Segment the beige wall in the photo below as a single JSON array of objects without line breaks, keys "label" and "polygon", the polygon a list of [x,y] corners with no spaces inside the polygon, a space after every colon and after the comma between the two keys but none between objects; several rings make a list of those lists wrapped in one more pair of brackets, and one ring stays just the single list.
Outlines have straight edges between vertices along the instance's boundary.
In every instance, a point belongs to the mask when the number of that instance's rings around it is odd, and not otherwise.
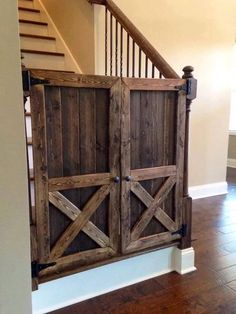
[{"label": "beige wall", "polygon": [[[192,186],[225,181],[228,135],[230,88],[229,80],[231,64],[231,54],[236,32],[236,0],[197,0],[180,0],[173,2],[173,0],[147,0],[144,5],[143,0],[115,0],[115,2],[143,33],[181,76],[181,69],[186,65],[193,65],[195,69],[195,76],[198,80],[198,99],[192,104],[190,157],[190,185]],[[103,44],[103,32],[101,23],[102,15],[102,7],[96,9],[96,48],[98,56],[96,60],[96,66],[98,70],[101,68]]]},{"label": "beige wall", "polygon": [[82,73],[89,74],[94,74],[94,18],[93,9],[91,5],[85,0],[41,0],[58,29],[62,36],[65,42],[69,48],[76,61],[80,67]]},{"label": "beige wall", "polygon": [[18,31],[17,10],[17,0],[1,1],[0,20],[0,52],[1,64],[0,87],[0,141],[1,145],[0,162],[0,314],[27,314],[31,313],[31,295],[29,241],[29,228],[27,192],[26,161],[24,134],[24,119],[22,99],[22,94],[20,70],[20,61]]},{"label": "beige wall", "polygon": [[236,136],[234,135],[230,135],[229,138],[228,154],[228,158],[231,159],[236,159]]}]

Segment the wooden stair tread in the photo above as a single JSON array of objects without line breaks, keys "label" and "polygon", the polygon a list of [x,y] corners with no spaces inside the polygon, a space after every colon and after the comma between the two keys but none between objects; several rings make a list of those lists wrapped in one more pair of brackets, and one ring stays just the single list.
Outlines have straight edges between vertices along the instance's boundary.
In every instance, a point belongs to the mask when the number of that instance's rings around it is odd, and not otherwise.
[{"label": "wooden stair tread", "polygon": [[44,22],[35,21],[33,20],[19,19],[19,23],[31,24],[43,26],[48,26],[48,23]]},{"label": "wooden stair tread", "polygon": [[25,49],[21,49],[21,52],[24,53],[38,54],[42,55],[46,55],[57,56],[64,57],[65,55],[64,53],[56,52],[43,51],[37,50]]},{"label": "wooden stair tread", "polygon": [[28,8],[19,6],[18,9],[18,10],[23,11],[25,11],[35,13],[40,13],[40,10],[38,9]]},{"label": "wooden stair tread", "polygon": [[34,38],[37,39],[52,40],[56,40],[56,38],[54,37],[49,36],[37,35],[32,34],[20,33],[20,37]]},{"label": "wooden stair tread", "polygon": [[25,112],[25,116],[27,117],[31,117],[31,113],[29,112]]}]

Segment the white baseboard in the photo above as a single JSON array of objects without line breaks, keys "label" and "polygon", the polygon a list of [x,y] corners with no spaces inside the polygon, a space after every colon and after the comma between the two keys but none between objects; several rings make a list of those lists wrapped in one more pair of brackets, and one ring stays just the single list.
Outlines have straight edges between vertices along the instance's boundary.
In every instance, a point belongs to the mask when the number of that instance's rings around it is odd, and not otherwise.
[{"label": "white baseboard", "polygon": [[209,184],[197,186],[194,186],[189,188],[189,192],[190,196],[194,199],[198,199],[208,197],[225,194],[229,193],[228,192],[228,186],[227,182],[219,182],[217,183]]},{"label": "white baseboard", "polygon": [[163,249],[148,253],[96,268],[83,272],[46,283],[40,285],[39,290],[32,293],[33,314],[43,314],[98,296],[154,277],[156,277],[174,271],[184,274],[195,270],[194,263],[194,253],[193,248],[181,251],[175,247],[170,247]]},{"label": "white baseboard", "polygon": [[227,163],[227,167],[234,168],[236,168],[236,159],[232,159],[228,158]]},{"label": "white baseboard", "polygon": [[195,252],[193,248],[192,247],[184,250],[177,249],[176,247],[175,254],[175,271],[182,275],[196,270],[196,267],[194,266],[195,256]]}]

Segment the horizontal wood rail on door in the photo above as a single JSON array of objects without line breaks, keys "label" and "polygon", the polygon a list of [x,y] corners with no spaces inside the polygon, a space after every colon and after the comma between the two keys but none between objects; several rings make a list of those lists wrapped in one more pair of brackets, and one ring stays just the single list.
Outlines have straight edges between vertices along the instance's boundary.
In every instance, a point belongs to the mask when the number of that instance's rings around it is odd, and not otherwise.
[{"label": "horizontal wood rail on door", "polygon": [[114,261],[147,251],[171,245],[188,246],[191,239],[186,240],[180,231],[182,223],[189,224],[188,213],[190,206],[185,212],[184,177],[185,130],[186,108],[186,79],[146,79],[85,75],[52,71],[30,70],[30,91],[35,188],[36,202],[31,231],[33,259],[41,264],[57,263],[49,268],[41,271],[38,278],[39,282],[43,282]]},{"label": "horizontal wood rail on door", "polygon": [[[149,59],[152,64],[152,77],[155,78],[155,69],[159,70],[159,78],[163,77],[176,79],[180,77],[178,75],[168,63],[158,52],[153,46],[138,29],[128,18],[112,0],[88,0],[90,3],[103,5],[106,7],[105,36],[105,56],[106,54],[105,68],[106,76],[108,72],[108,64],[110,60],[110,74],[111,76],[113,70],[117,76],[119,71],[121,76],[130,76],[131,71],[134,78],[135,76],[135,72],[138,72],[138,77],[142,77],[142,53],[145,53],[145,71],[144,69],[146,79],[148,76],[149,69],[148,65]],[[124,50],[124,37],[123,30],[127,31],[127,48],[126,69],[127,74],[123,72],[123,67],[124,56],[126,52]],[[110,11],[110,39],[109,48],[108,45],[108,20],[107,11]],[[130,45],[131,47],[130,39],[133,39],[133,47],[132,56],[130,56]],[[114,26],[112,21],[113,17],[116,19],[115,34],[114,34]],[[139,48],[138,56],[136,57],[135,46],[136,44]],[[120,37],[118,33],[118,24],[120,24]],[[135,69],[135,64],[137,60],[138,66],[137,64],[138,69]],[[114,53],[116,61],[112,60]],[[108,57],[108,47],[110,52],[110,56]],[[118,60],[118,53],[120,57],[120,63]],[[132,57],[132,62],[130,62],[130,57]],[[113,43],[114,39],[115,36],[115,43]],[[113,61],[116,63],[112,65]]]}]

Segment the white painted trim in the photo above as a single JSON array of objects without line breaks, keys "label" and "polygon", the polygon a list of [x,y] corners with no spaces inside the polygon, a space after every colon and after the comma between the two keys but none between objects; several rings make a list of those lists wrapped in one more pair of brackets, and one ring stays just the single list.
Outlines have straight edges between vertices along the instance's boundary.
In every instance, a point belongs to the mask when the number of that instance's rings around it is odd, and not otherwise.
[{"label": "white painted trim", "polygon": [[207,185],[194,186],[189,188],[189,192],[190,196],[194,199],[198,199],[208,197],[225,194],[229,193],[228,192],[228,186],[227,182],[216,182],[218,183],[206,184]]},{"label": "white painted trim", "polygon": [[56,25],[55,24],[46,8],[42,2],[43,1],[39,0],[38,1],[40,5],[43,9],[52,26],[67,52],[69,56],[73,62],[78,72],[78,73],[83,74],[83,73],[79,65],[75,59],[68,46],[64,40]]},{"label": "white painted trim", "polygon": [[181,251],[175,247],[170,247],[160,250],[144,254],[113,263],[59,279],[48,282],[40,285],[39,290],[32,293],[33,314],[43,314],[83,301],[130,285],[155,277],[168,273],[175,270],[183,274],[195,270],[194,263],[194,252],[192,248],[188,250]]},{"label": "white painted trim", "polygon": [[227,163],[227,167],[234,168],[236,168],[236,159],[232,159],[228,158]]},{"label": "white painted trim", "polygon": [[229,130],[229,135],[234,136],[236,136],[236,130]]},{"label": "white painted trim", "polygon": [[186,274],[190,272],[196,271],[196,267],[194,265],[195,257],[195,253],[193,248],[192,247],[184,250],[181,250],[177,248],[175,248],[175,261],[174,259],[175,268],[176,272],[177,272],[182,275]]}]

